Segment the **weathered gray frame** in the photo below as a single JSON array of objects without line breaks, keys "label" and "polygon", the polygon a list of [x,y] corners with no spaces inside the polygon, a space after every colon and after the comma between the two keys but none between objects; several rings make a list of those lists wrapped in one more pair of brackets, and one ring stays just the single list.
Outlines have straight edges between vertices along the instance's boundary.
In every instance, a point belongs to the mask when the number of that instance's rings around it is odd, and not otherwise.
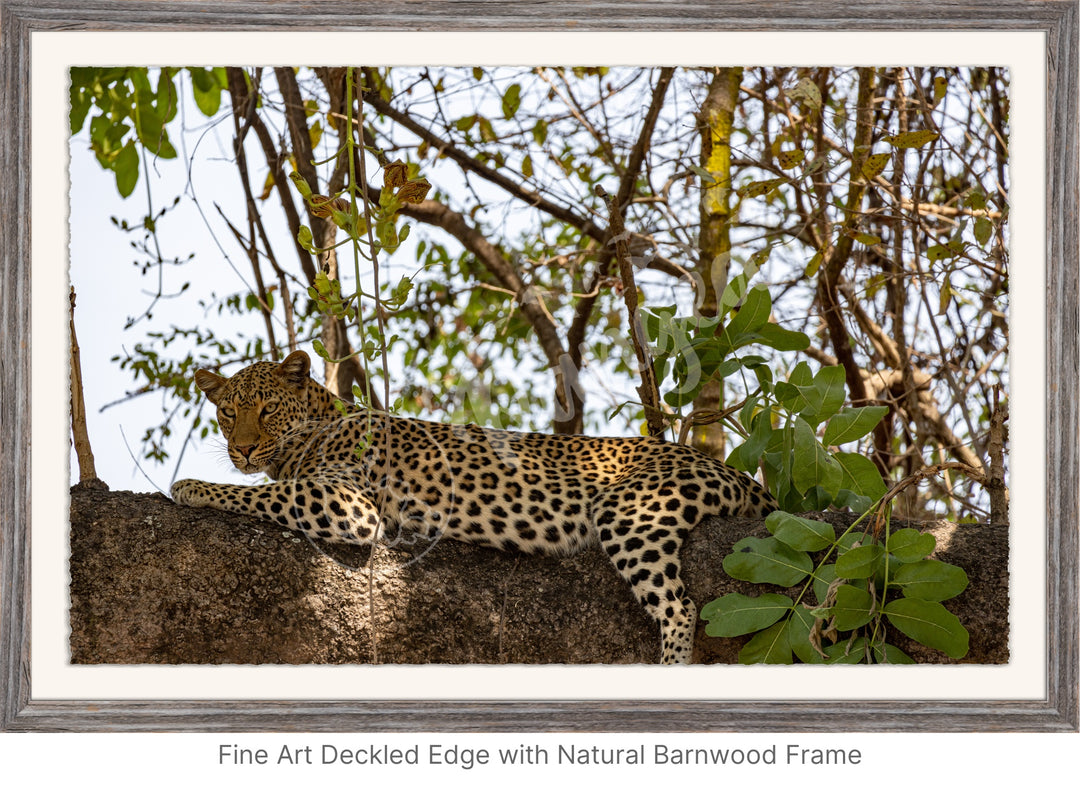
[{"label": "weathered gray frame", "polygon": [[[0,42],[3,64],[0,127],[0,327],[0,611],[0,730],[77,731],[255,731],[285,729],[315,731],[614,731],[795,730],[1045,731],[1078,729],[1078,529],[1080,485],[1078,470],[1078,156],[1077,141],[1078,5],[1076,0],[891,0],[887,3],[863,0],[629,0],[611,4],[596,0],[390,0],[386,2],[251,0],[117,2],[113,0],[0,0]],[[30,579],[31,507],[30,490],[30,76],[30,33],[53,30],[566,30],[579,30],[996,30],[1043,31],[1046,35],[1048,93],[1046,105],[1047,223],[1047,509],[1048,537],[1046,698],[1038,701],[648,702],[490,702],[98,701],[30,701]]]}]

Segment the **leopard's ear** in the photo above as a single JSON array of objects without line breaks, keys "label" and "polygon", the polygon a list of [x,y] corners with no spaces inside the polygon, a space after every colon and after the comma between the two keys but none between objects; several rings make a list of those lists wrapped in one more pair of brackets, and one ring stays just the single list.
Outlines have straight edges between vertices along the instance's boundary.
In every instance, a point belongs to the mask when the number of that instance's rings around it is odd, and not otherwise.
[{"label": "leopard's ear", "polygon": [[310,359],[305,351],[296,351],[291,353],[281,362],[277,371],[287,385],[299,389],[303,387],[309,378],[310,368]]},{"label": "leopard's ear", "polygon": [[207,370],[199,369],[194,374],[194,379],[197,385],[205,394],[208,400],[216,404],[219,396],[223,387],[227,381],[227,379]]}]

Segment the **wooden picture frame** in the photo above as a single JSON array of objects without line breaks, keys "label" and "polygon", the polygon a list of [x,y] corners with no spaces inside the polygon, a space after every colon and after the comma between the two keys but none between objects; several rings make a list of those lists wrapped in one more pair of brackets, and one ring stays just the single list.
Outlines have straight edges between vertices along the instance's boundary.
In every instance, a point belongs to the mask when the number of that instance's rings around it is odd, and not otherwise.
[{"label": "wooden picture frame", "polygon": [[[968,2],[909,0],[885,4],[812,0],[777,2],[635,0],[615,5],[585,2],[385,2],[373,7],[352,2],[161,1],[0,0],[0,40],[3,62],[2,121],[0,125],[0,217],[0,531],[0,731],[266,731],[287,727],[309,731],[720,731],[1059,731],[1080,729],[1078,702],[1078,536],[1080,481],[1078,458],[1078,215],[1077,84],[1078,6],[1075,0],[978,0]],[[555,702],[367,701],[45,701],[32,698],[30,553],[33,528],[62,528],[64,523],[33,520],[30,487],[31,416],[30,237],[31,217],[30,127],[31,35],[37,31],[174,30],[495,30],[560,31],[581,31],[911,31],[1033,31],[1045,33],[1046,81],[1046,185],[1047,492],[1045,696],[1038,700],[904,701],[559,701]]]}]

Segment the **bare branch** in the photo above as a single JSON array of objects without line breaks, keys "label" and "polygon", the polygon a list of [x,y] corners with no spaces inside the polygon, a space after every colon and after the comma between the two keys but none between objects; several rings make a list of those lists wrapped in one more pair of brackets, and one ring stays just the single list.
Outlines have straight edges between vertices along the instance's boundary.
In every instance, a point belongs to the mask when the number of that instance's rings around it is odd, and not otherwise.
[{"label": "bare branch", "polygon": [[76,297],[73,285],[69,293],[70,358],[71,362],[70,390],[71,422],[73,443],[79,466],[80,483],[90,483],[105,486],[97,477],[94,457],[88,434],[85,405],[83,393],[80,352],[75,330],[74,315]]},{"label": "bare branch", "polygon": [[[665,96],[674,73],[673,68],[662,68],[659,75],[642,128],[630,153],[626,170],[621,178],[615,200],[616,207],[620,211],[631,199],[636,181],[652,139],[656,123],[663,105]],[[588,323],[598,295],[593,293],[598,290],[599,283],[608,275],[613,251],[607,240],[614,233],[610,232],[594,240],[602,244],[592,276],[586,290],[590,294],[579,299],[575,307],[575,313],[567,334],[567,342],[571,359],[579,369],[582,361],[581,348]],[[679,266],[680,278],[689,274]]]},{"label": "bare branch", "polygon": [[638,292],[629,257],[626,233],[620,208],[614,199],[609,198],[601,187],[596,187],[597,195],[607,200],[610,213],[609,226],[622,282],[623,295],[628,314],[629,336],[638,360],[641,383],[637,388],[643,407],[649,434],[654,437],[662,437],[666,429],[660,406],[660,397],[652,362],[644,337],[638,310]]}]

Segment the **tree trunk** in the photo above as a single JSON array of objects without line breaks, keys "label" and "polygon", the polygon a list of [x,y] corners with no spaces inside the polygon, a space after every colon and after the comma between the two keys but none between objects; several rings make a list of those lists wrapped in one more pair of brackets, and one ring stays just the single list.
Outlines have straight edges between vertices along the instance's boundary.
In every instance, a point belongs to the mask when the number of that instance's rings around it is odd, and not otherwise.
[{"label": "tree trunk", "polygon": [[[698,313],[703,316],[712,317],[718,313],[718,299],[727,282],[731,248],[730,231],[732,218],[730,202],[731,184],[731,133],[742,73],[742,68],[721,68],[716,70],[699,115],[701,142],[701,167],[711,175],[715,185],[702,184],[702,197],[700,205],[699,275]],[[723,424],[718,421],[694,425],[690,445],[716,458],[723,458],[725,447]],[[706,413],[717,412],[723,407],[723,381],[709,381],[694,402],[693,408]]]},{"label": "tree trunk", "polygon": [[[366,548],[321,549],[278,527],[236,514],[177,506],[161,495],[95,491],[78,486],[71,491],[71,661],[79,664],[368,663],[374,635],[380,660],[392,663],[656,663],[659,657],[659,633],[599,547],[565,559],[513,555],[453,541],[418,545],[411,551],[379,547],[369,575]],[[947,560],[968,571],[970,588],[946,604],[971,632],[971,649],[964,662],[1001,663],[1008,661],[1008,528],[989,525],[970,526],[946,539],[950,523],[931,523]],[[768,535],[760,520],[713,519],[694,529],[682,551],[687,589],[698,606],[731,590],[757,595],[765,590],[729,579],[720,564],[738,538]],[[698,629],[694,660],[703,663],[734,662],[748,637],[724,639],[705,636],[703,624]],[[898,640],[897,645],[921,662],[947,662],[945,655]],[[844,528],[851,518],[836,514],[834,524]]]}]

